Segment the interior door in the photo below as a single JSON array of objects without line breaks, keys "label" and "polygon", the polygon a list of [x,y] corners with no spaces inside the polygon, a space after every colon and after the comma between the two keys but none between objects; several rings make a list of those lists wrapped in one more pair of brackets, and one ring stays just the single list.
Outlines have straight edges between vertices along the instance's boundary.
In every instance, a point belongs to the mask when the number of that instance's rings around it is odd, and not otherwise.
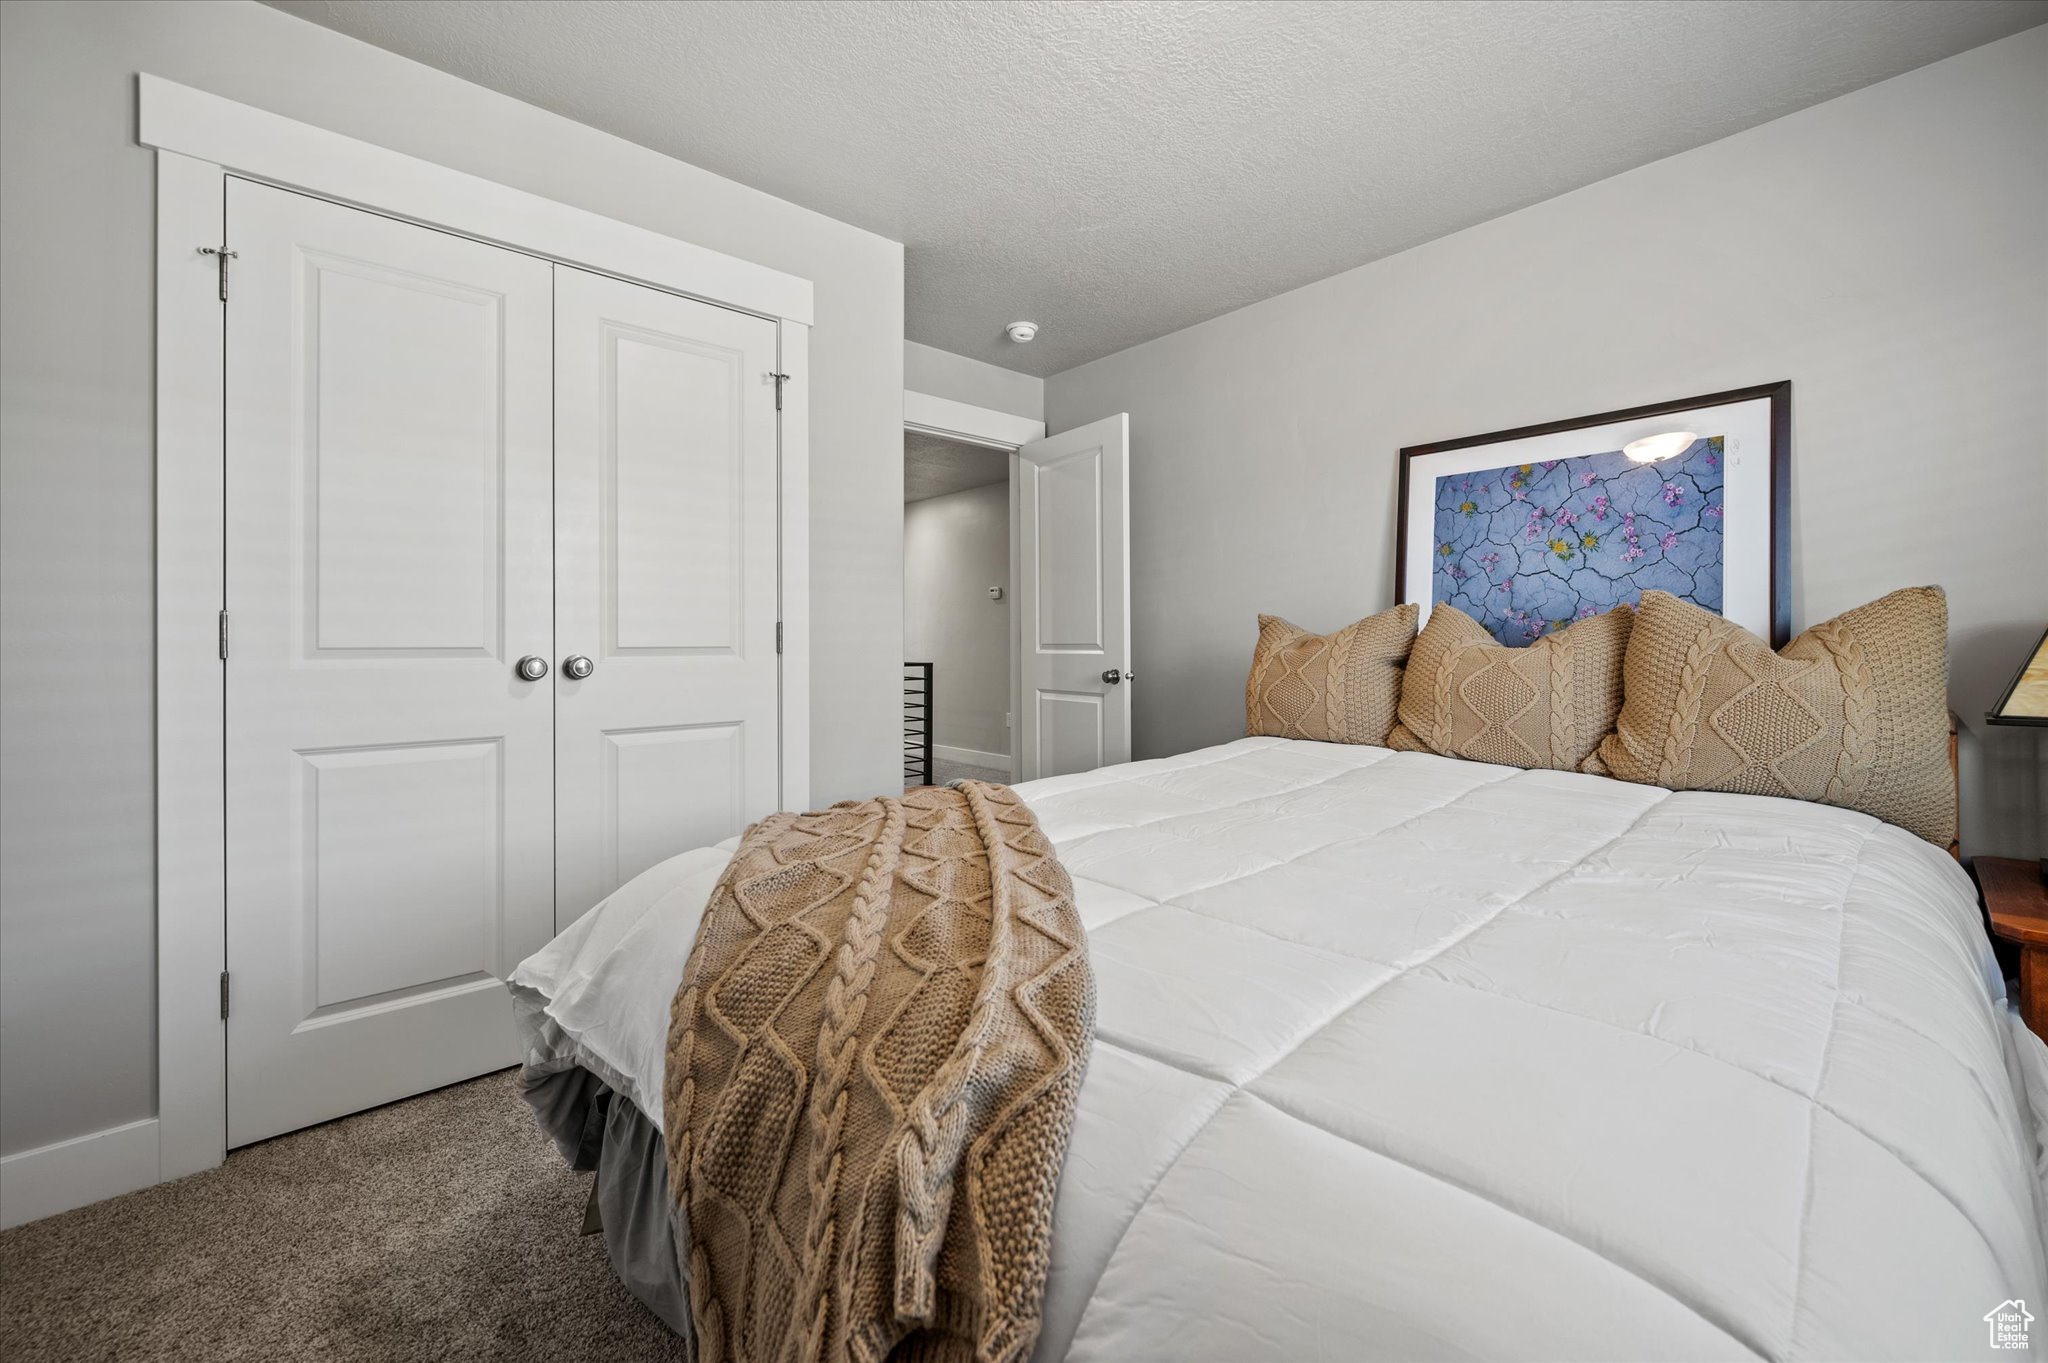
[{"label": "interior door", "polygon": [[556,273],[556,566],[557,918],[564,928],[630,877],[667,857],[726,838],[778,808],[777,497],[776,325],[767,320],[561,266]]},{"label": "interior door", "polygon": [[1019,566],[1017,601],[1022,636],[1021,775],[1026,781],[1130,761],[1133,670],[1130,642],[1129,571],[1128,416],[1120,414],[1027,444],[1019,450]]},{"label": "interior door", "polygon": [[226,220],[234,249],[226,318],[226,766],[229,1145],[238,1145],[517,1062],[520,1053],[503,976],[553,932],[553,797],[550,681],[520,677],[519,657],[551,658],[551,266],[530,257],[281,190],[229,179]]}]

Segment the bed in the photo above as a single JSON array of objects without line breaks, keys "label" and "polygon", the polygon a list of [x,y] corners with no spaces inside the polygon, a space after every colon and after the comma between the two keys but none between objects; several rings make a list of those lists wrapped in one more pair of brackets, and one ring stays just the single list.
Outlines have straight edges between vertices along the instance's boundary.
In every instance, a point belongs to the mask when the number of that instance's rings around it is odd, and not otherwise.
[{"label": "bed", "polygon": [[[1374,747],[1249,738],[1210,749],[1019,786],[1073,876],[1098,981],[1097,1035],[1060,1187],[1039,1359],[1690,1358],[1950,1358],[1986,1348],[1985,1314],[2008,1300],[2048,1301],[2038,1109],[2048,1111],[2048,1052],[2013,1020],[1966,874],[1937,848],[1861,813],[1787,800],[1660,789],[1574,773],[1523,770]],[[675,857],[630,882],[516,971],[531,1101],[567,1156],[598,1171],[595,1197],[621,1278],[672,1324],[686,1328],[660,1154],[663,1045],[671,996],[728,844]]]}]

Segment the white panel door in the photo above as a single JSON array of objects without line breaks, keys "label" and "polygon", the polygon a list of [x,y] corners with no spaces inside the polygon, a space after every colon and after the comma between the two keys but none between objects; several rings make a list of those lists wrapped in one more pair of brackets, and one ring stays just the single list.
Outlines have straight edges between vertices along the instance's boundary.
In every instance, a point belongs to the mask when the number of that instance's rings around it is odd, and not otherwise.
[{"label": "white panel door", "polygon": [[551,269],[544,261],[280,190],[229,179],[226,221],[235,250],[226,325],[226,575],[230,633],[226,678],[227,953],[234,991],[228,1030],[228,1142],[235,1146],[517,1062],[519,1052],[504,975],[552,935],[553,803],[551,685],[515,674],[521,654],[551,658]]},{"label": "white panel door", "polygon": [[1022,635],[1021,777],[1026,780],[1071,773],[1131,760],[1132,668],[1129,597],[1128,416],[1121,414],[1027,444],[1019,450],[1019,576],[1017,605]]},{"label": "white panel door", "polygon": [[777,497],[776,325],[770,321],[565,267],[556,268],[556,566],[557,920],[565,928],[624,881],[664,858],[726,838],[778,806]]}]

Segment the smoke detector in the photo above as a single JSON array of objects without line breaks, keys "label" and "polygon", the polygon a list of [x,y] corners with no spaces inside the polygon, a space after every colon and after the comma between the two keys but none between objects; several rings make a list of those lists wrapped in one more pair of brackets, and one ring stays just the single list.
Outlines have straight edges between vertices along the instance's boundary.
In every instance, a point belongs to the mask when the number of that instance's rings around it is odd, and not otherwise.
[{"label": "smoke detector", "polygon": [[1038,324],[1030,321],[1014,321],[1005,327],[1006,333],[1011,341],[1023,345],[1033,340],[1038,330]]}]

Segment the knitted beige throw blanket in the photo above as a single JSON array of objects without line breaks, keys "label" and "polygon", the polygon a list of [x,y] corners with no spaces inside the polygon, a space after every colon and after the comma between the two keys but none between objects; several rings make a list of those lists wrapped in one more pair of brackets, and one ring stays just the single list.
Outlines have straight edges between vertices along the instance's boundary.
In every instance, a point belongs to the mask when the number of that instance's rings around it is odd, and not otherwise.
[{"label": "knitted beige throw blanket", "polygon": [[1069,878],[1027,807],[1005,786],[968,783],[768,819],[749,830],[712,895],[673,1004],[667,1051],[665,1129],[670,1183],[686,1215],[691,1309],[702,1363],[781,1363],[785,1360],[1022,1360],[1038,1335],[1055,1194],[1093,1029],[1094,986]]}]

